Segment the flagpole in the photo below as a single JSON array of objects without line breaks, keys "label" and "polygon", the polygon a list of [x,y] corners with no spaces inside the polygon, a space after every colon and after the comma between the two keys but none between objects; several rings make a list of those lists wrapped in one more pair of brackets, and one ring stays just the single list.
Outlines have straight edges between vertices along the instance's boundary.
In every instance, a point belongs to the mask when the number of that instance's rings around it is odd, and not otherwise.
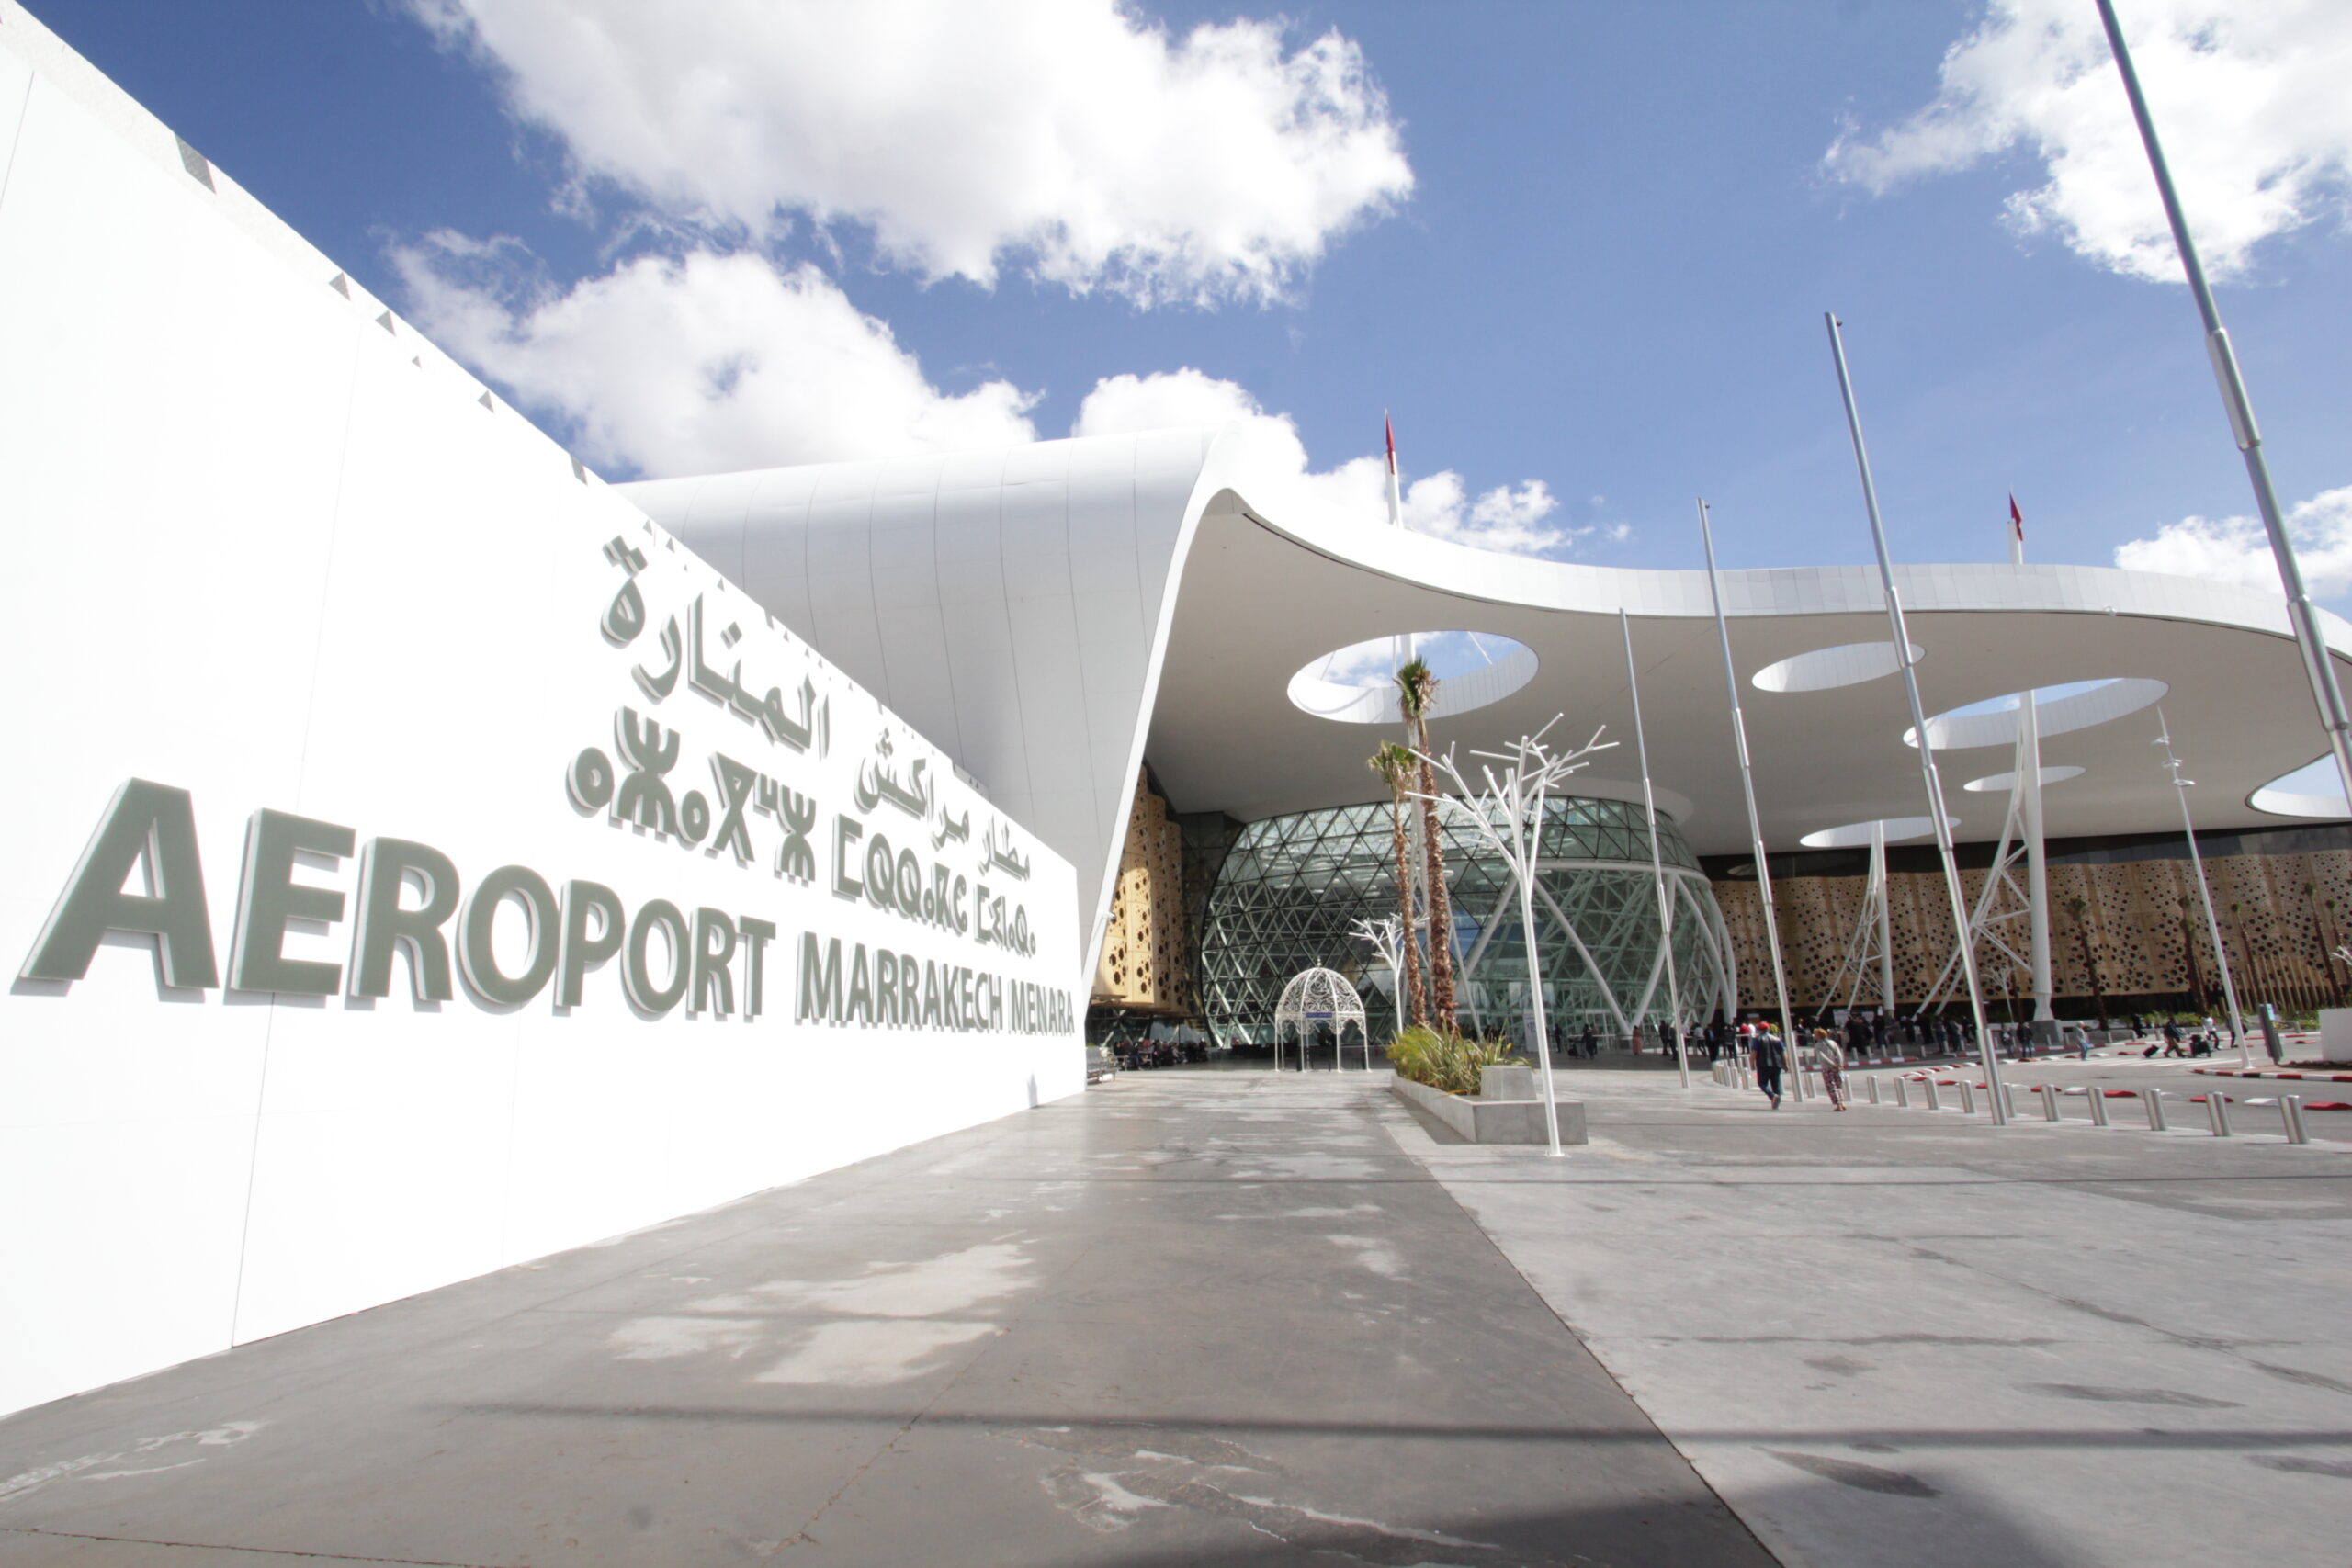
[{"label": "flagpole", "polygon": [[1639,764],[1642,774],[1645,819],[1649,838],[1654,880],[1660,921],[1662,950],[1669,992],[1669,1023],[1674,1034],[1680,1087],[1690,1088],[1690,1078],[1673,948],[1674,925],[1670,899],[1663,872],[1653,784],[1647,755],[1629,615],[1622,607],[1620,613]]},{"label": "flagpole", "polygon": [[2010,1118],[1985,1015],[1974,953],[1975,933],[1969,919],[1956,858],[1951,818],[1946,814],[1932,739],[1928,733],[1902,606],[1892,573],[1891,559],[1852,390],[1838,321],[1832,312],[1825,315],[1879,566],[1884,601],[1911,716],[1923,781],[1942,865],[1995,1125],[2006,1125]]},{"label": "flagpole", "polygon": [[1776,911],[1753,780],[1752,767],[1724,605],[1707,503],[1702,499],[1698,503],[1712,596],[1728,691],[1737,761],[1740,768],[1753,851],[1786,1056],[1784,1066],[1792,1100],[1805,1099],[1777,928]]},{"label": "flagpole", "polygon": [[2204,329],[2207,350],[2236,444],[2239,447],[2267,533],[2306,671],[2323,725],[2326,729],[2347,802],[2352,802],[2352,710],[2347,710],[2315,608],[2311,602],[2278,504],[2240,367],[2206,277],[2111,0],[2096,1],[2144,147],[2178,254]]},{"label": "flagpole", "polygon": [[[2032,1037],[2040,1043],[2055,1045],[2057,1036],[2053,1004],[2054,991],[2051,956],[2049,885],[2043,820],[2038,704],[2035,690],[2028,686],[2019,698],[2018,788],[2021,792],[2028,866],[2029,965],[2033,1004]],[[2011,565],[2022,567],[2025,559],[2021,514],[2013,493],[2009,497],[2009,547]]]},{"label": "flagpole", "polygon": [[[1386,471],[1386,495],[1389,526],[1400,529],[1404,527],[1398,463],[1391,419],[1388,411],[1384,410],[1384,428]],[[1408,632],[1392,641],[1392,674],[1417,657],[1416,634]]]}]

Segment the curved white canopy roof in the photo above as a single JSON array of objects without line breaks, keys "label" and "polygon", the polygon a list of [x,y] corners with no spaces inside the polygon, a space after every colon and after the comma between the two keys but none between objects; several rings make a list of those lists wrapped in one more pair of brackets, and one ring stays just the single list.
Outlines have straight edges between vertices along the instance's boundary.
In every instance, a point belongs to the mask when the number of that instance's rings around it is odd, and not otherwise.
[{"label": "curved white canopy roof", "polygon": [[[1536,657],[1532,681],[1432,728],[1438,744],[1494,745],[1563,714],[1578,737],[1600,724],[1631,740],[1618,611],[1633,617],[1649,745],[1662,801],[1700,852],[1746,852],[1747,834],[1705,573],[1615,569],[1491,554],[1318,508],[1255,462],[1238,429],[1056,441],[1001,451],[780,469],[622,486],[634,501],[962,762],[1002,805],[1080,867],[1081,898],[1100,922],[1115,870],[1136,766],[1146,755],[1178,812],[1220,810],[1243,819],[1375,798],[1379,785],[1363,765],[1378,731],[1304,713],[1286,694],[1292,676],[1331,649],[1441,626],[1511,637]],[[2246,803],[2256,789],[2312,756],[2321,736],[2279,598],[2193,579],[2092,567],[1984,563],[1898,567],[1928,712],[1938,715],[2023,689],[2113,680],[2161,682],[2176,743],[2193,772],[2200,828],[2278,823]],[[1875,570],[1839,566],[1724,572],[1724,592],[1769,845],[1793,850],[1807,832],[1926,811],[1901,684],[1891,676],[1812,689],[1760,690],[1750,678],[1770,665],[1887,637]],[[2168,830],[2178,814],[2143,710],[2044,736],[2044,765],[2085,770],[2044,806],[2052,837]],[[1962,780],[2010,766],[2003,746],[1952,751],[1946,800],[1963,840],[1997,836],[2003,799],[1960,790]],[[1580,792],[1639,798],[1630,745],[1577,777]],[[2352,655],[2352,625],[2324,615],[2337,658]]]}]

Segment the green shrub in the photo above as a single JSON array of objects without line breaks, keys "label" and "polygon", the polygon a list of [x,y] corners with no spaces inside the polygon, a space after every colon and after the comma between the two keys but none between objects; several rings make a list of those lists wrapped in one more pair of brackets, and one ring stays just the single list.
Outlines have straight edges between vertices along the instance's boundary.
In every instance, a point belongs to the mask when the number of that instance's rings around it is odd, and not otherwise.
[{"label": "green shrub", "polygon": [[1476,1095],[1480,1087],[1480,1071],[1485,1066],[1501,1064],[1513,1058],[1515,1047],[1507,1040],[1480,1041],[1450,1032],[1442,1033],[1429,1026],[1417,1026],[1402,1031],[1391,1039],[1385,1052],[1398,1075],[1453,1095]]}]

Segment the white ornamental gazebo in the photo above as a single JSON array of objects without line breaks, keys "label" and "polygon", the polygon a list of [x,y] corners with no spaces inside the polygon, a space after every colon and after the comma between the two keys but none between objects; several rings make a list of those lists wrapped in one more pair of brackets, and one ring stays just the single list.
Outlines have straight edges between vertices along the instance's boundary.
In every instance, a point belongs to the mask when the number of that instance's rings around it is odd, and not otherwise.
[{"label": "white ornamental gazebo", "polygon": [[1280,1071],[1285,1027],[1297,1031],[1301,1071],[1306,1070],[1308,1031],[1318,1024],[1328,1024],[1333,1031],[1336,1071],[1343,1059],[1344,1032],[1348,1024],[1354,1023],[1363,1044],[1366,1071],[1371,1069],[1369,1037],[1365,1023],[1365,1011],[1358,992],[1347,978],[1329,968],[1315,967],[1296,975],[1288,982],[1279,998],[1274,1017],[1274,1067]]}]

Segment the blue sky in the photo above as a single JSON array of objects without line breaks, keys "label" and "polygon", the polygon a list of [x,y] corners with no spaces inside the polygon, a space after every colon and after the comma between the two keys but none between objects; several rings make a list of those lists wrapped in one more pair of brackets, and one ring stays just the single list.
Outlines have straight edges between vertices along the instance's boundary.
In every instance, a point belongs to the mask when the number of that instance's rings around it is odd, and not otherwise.
[{"label": "blue sky", "polygon": [[[2222,420],[2185,289],[2146,277],[2146,194],[2099,125],[2123,110],[2110,67],[2085,70],[2089,0],[1686,0],[1644,5],[1381,4],[1109,7],[1099,0],[973,1],[1001,24],[964,53],[1049,100],[1100,60],[1182,52],[1195,26],[1252,22],[1274,53],[1235,64],[1216,117],[1136,87],[1137,116],[1177,128],[1268,116],[1267,136],[1300,161],[1275,184],[1246,149],[1146,215],[1169,254],[1216,254],[1227,213],[1286,258],[1278,288],[1168,263],[1136,276],[1015,240],[958,265],[948,251],[993,222],[1101,223],[1136,167],[1084,168],[1121,130],[1080,93],[1067,108],[1073,196],[986,167],[933,189],[925,176],[998,129],[1003,98],[895,80],[888,51],[851,26],[820,48],[728,20],[755,0],[653,8],[622,0],[31,1],[36,14],[282,216],[618,478],[966,443],[1013,430],[1046,437],[1243,404],[1289,420],[1329,497],[1363,498],[1384,409],[1393,409],[1408,480],[1454,474],[1414,502],[1432,530],[1611,565],[1699,565],[1693,496],[1710,499],[1726,565],[1866,560],[1869,549],[1820,315],[1842,314],[1896,553],[1906,559],[1994,559],[2014,488],[2036,558],[2106,564],[2138,540],[2136,562],[2260,580],[2245,475]],[[2304,508],[2315,587],[2352,609],[2352,251],[2343,220],[2352,123],[2335,104],[2352,41],[2346,6],[2280,0],[2266,21],[2213,27],[2221,0],[2143,0],[2122,7],[2199,222],[2215,224],[2223,309],[2247,369],[2283,497]],[[835,103],[868,141],[837,159],[824,117],[719,120],[749,140],[717,174],[684,129],[647,123],[636,151],[600,142],[616,111],[574,45],[583,17],[621,45],[656,119],[667,88],[714,64],[751,100]],[[1325,157],[1283,132],[1266,85],[1319,43],[1344,65],[1353,140]],[[804,190],[854,208],[874,189],[897,249],[869,221],[813,221]],[[909,28],[953,7],[910,0],[888,12]],[[673,168],[642,152],[665,138],[689,151]],[[694,11],[707,37],[661,22]]]}]

